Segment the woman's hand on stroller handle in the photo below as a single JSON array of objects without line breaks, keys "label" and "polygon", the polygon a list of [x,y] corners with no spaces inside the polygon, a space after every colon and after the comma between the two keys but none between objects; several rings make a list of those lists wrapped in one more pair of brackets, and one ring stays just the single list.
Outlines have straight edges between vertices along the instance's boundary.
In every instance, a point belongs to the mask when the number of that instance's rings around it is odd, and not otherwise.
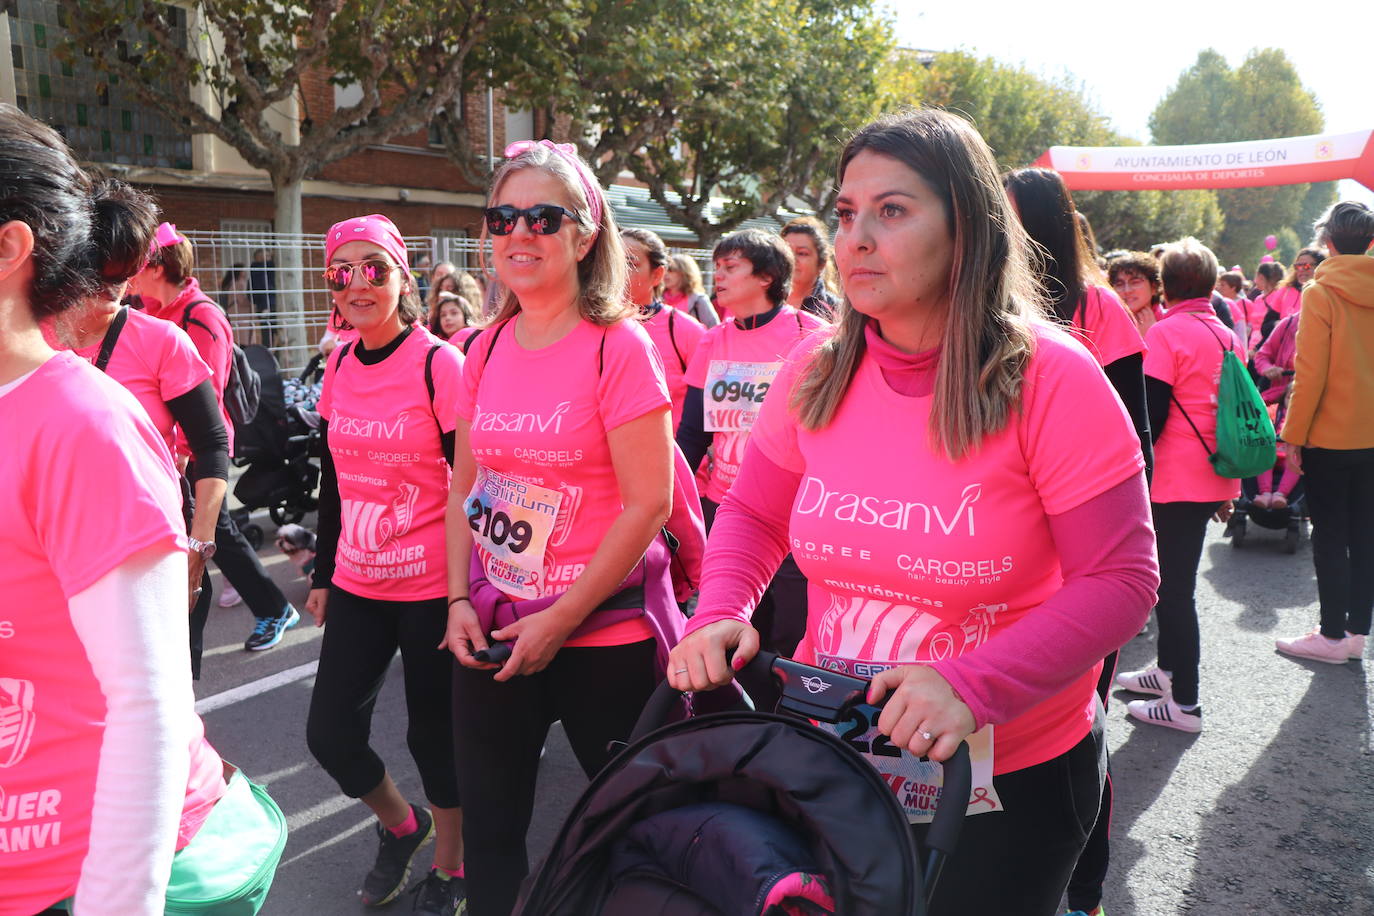
[{"label": "woman's hand on stroller handle", "polygon": [[684,637],[670,653],[667,680],[674,689],[681,691],[705,691],[730,683],[734,678],[735,672],[744,667],[760,649],[759,633],[744,621],[726,619],[710,624]]},{"label": "woman's hand on stroller handle", "polygon": [[895,745],[905,749],[912,754],[943,762],[951,757],[965,738],[975,730],[976,723],[969,707],[961,700],[947,681],[934,668],[916,664],[891,668],[881,672],[872,680],[867,699],[871,705],[883,707],[876,727]]}]

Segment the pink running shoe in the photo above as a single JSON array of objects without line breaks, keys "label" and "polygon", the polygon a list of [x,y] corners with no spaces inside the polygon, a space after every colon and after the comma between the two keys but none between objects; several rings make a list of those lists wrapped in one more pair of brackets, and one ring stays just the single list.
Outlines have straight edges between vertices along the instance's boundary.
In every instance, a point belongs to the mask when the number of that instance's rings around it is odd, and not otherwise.
[{"label": "pink running shoe", "polygon": [[1345,639],[1346,647],[1349,659],[1362,659],[1364,654],[1366,643],[1366,636],[1347,632]]},{"label": "pink running shoe", "polygon": [[1286,655],[1334,664],[1345,664],[1350,658],[1347,639],[1332,640],[1325,637],[1316,629],[1296,638],[1276,640],[1276,649]]}]

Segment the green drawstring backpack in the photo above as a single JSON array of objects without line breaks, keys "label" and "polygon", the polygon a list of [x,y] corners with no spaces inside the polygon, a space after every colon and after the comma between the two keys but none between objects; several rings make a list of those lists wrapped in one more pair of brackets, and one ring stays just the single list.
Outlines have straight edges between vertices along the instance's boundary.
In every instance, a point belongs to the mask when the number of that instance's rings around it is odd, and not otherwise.
[{"label": "green drawstring backpack", "polygon": [[[1173,399],[1205,449],[1216,474],[1224,478],[1239,479],[1252,477],[1273,467],[1276,460],[1276,435],[1266,407],[1245,366],[1232,349],[1217,339],[1223,353],[1217,396],[1216,448],[1213,452],[1177,398]],[[1216,338],[1215,332],[1199,317],[1200,322]]]}]

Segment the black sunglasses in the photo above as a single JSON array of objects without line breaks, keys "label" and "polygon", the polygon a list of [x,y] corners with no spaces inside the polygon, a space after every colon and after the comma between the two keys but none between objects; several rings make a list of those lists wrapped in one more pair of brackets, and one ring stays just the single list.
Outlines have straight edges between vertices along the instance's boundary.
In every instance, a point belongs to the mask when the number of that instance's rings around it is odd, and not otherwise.
[{"label": "black sunglasses", "polygon": [[558,232],[565,216],[580,224],[581,220],[577,213],[557,205],[542,204],[523,209],[508,205],[486,208],[484,214],[488,230],[492,235],[505,236],[513,232],[520,217],[524,217],[527,227],[536,234],[551,235]]},{"label": "black sunglasses", "polygon": [[395,266],[380,258],[371,258],[359,262],[341,263],[328,266],[323,273],[326,284],[332,291],[343,291],[350,285],[355,270],[360,270],[365,281],[374,287],[380,287],[386,284],[390,272]]}]

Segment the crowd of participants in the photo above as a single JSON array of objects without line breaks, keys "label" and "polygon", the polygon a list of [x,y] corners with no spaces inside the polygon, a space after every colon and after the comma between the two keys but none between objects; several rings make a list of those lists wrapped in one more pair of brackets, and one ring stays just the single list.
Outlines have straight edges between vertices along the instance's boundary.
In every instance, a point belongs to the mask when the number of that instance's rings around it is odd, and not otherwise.
[{"label": "crowd of participants", "polygon": [[[644,229],[619,229],[601,188],[570,145],[513,143],[492,180],[482,228],[491,250],[485,285],[446,262],[418,272],[394,223],[376,213],[339,222],[326,234],[324,278],[335,304],[320,404],[321,488],[308,614],[324,631],[304,742],[341,791],[376,814],[377,857],[360,881],[363,904],[383,907],[411,888],[414,913],[507,916],[518,900],[542,746],[557,720],[588,777],[604,767],[660,681],[697,694],[722,686],[760,647],[871,679],[876,728],[907,755],[868,758],[892,780],[923,778],[913,759],[945,760],[966,740],[974,762],[974,803],[930,912],[1037,913],[1102,913],[1112,795],[1103,727],[1111,685],[1144,695],[1126,710],[1144,724],[1201,731],[1196,575],[1209,519],[1226,520],[1241,488],[1213,471],[1217,383],[1226,350],[1249,361],[1283,433],[1281,462],[1259,479],[1254,505],[1284,507],[1304,474],[1321,608],[1320,628],[1277,645],[1290,655],[1338,663],[1360,656],[1369,629],[1374,541],[1360,523],[1374,511],[1374,261],[1374,214],[1358,203],[1334,205],[1289,271],[1262,263],[1250,282],[1194,239],[1101,259],[1062,179],[1038,168],[999,174],[984,140],[961,118],[923,110],[862,127],[840,154],[835,234],[814,218],[728,235],[715,246],[709,295],[696,264]],[[10,484],[0,496],[1,591],[14,596],[0,669],[0,698],[24,739],[3,772],[5,790],[64,837],[0,859],[0,915],[52,913],[73,894],[82,915],[161,913],[170,869],[239,775],[207,744],[190,692],[211,590],[204,564],[214,558],[256,615],[247,649],[273,646],[300,615],[268,581],[223,507],[233,428],[224,401],[232,329],[190,276],[191,246],[138,190],[84,174],[58,135],[7,106],[0,110],[0,423]],[[402,654],[408,749],[422,780],[424,803],[403,796],[369,738],[375,702],[396,652]],[[1116,653],[1156,609],[1158,664],[1118,675]],[[699,573],[683,584],[677,518],[710,531]]]}]

